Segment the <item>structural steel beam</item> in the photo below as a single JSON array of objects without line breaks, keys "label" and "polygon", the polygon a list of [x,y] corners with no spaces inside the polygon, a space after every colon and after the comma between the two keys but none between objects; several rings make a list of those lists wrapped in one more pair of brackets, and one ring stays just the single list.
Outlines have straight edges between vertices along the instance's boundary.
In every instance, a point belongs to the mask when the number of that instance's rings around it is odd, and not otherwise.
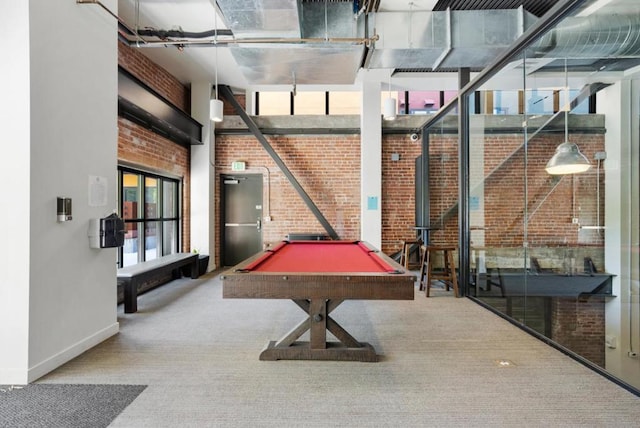
[{"label": "structural steel beam", "polygon": [[220,94],[228,103],[232,105],[237,113],[245,123],[251,132],[257,139],[295,189],[316,218],[321,224],[331,239],[339,239],[338,235],[313,201],[305,191],[291,172],[267,140],[256,124],[237,101],[228,85],[219,85],[218,90]]}]

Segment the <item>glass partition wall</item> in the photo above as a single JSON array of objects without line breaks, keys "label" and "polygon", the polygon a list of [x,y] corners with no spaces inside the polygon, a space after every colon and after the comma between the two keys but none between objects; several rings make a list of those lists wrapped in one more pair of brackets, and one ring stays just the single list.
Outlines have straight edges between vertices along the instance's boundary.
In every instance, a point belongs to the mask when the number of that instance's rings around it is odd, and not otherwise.
[{"label": "glass partition wall", "polygon": [[[461,129],[457,113],[452,110],[428,124],[424,131],[429,137],[429,167],[432,243],[460,245],[460,267],[467,295],[635,392],[640,394],[640,331],[639,266],[640,180],[638,172],[640,121],[640,86],[637,74],[640,67],[640,5],[630,1],[614,0],[596,9],[596,1],[584,1],[567,16],[502,62],[501,67],[474,87],[473,80],[461,96],[472,98],[477,91],[492,94],[483,114],[468,113],[468,129]],[[582,172],[563,171],[559,164],[568,157],[578,157]],[[459,155],[463,134],[468,133],[468,162]],[[517,93],[517,107],[511,95],[509,107],[499,105],[500,95]],[[464,210],[458,203],[466,195]]]},{"label": "glass partition wall", "polygon": [[[526,56],[514,59],[512,67],[522,70],[520,95],[522,115],[472,115],[470,119],[470,264],[473,280],[470,294],[480,299],[488,305],[561,345],[584,356],[599,366],[604,367],[604,306],[612,291],[612,277],[604,271],[604,206],[605,154],[603,117],[598,115],[577,115],[572,110],[590,99],[571,98],[569,60],[555,59],[547,64],[543,74],[530,69]],[[557,150],[564,150],[566,142],[573,143],[591,166],[584,173],[550,174],[546,167]],[[550,112],[532,107],[541,102],[540,94],[544,94],[554,109]],[[502,80],[499,75],[485,84],[487,88],[498,87]]]}]

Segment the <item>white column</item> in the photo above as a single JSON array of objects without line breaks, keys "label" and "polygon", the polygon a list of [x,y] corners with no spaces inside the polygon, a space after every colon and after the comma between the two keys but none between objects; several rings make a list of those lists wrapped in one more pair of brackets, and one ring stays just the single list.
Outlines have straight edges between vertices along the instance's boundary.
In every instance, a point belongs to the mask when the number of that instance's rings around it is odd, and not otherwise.
[{"label": "white column", "polygon": [[377,248],[381,248],[382,227],[381,216],[383,202],[381,193],[382,185],[382,124],[380,98],[381,85],[379,81],[363,81],[362,86],[361,131],[361,239],[368,242]]},{"label": "white column", "polygon": [[597,105],[600,113],[605,114],[605,141],[606,159],[603,163],[605,174],[605,270],[617,275],[613,278],[613,293],[616,297],[607,301],[605,308],[606,329],[605,334],[610,337],[616,337],[616,348],[606,348],[606,370],[640,389],[640,367],[636,358],[629,358],[630,341],[633,341],[634,350],[638,351],[640,340],[637,327],[639,306],[638,297],[637,255],[633,255],[633,249],[638,247],[638,174],[638,108],[637,104],[640,99],[639,81],[621,81],[598,93]]},{"label": "white column", "polygon": [[191,203],[190,240],[192,250],[196,250],[201,254],[210,254],[208,271],[215,269],[214,259],[215,239],[215,197],[214,193],[215,173],[214,127],[210,117],[210,103],[212,87],[211,82],[193,82],[191,86],[191,114],[193,118],[203,125],[202,132],[202,139],[203,145],[191,145]]},{"label": "white column", "polygon": [[[4,184],[0,222],[3,226],[3,244],[0,248],[0,271],[4,272],[0,285],[0,311],[5,322],[0,323],[0,384],[21,384],[33,381],[118,332],[116,293],[116,248],[90,249],[87,231],[90,220],[110,215],[117,206],[117,40],[115,36],[117,21],[98,6],[43,0],[31,0],[27,2],[3,2],[0,8],[0,25],[6,29],[0,42],[3,52],[11,58],[10,65],[0,71],[0,91],[3,95],[0,120],[7,144],[3,144],[5,160],[0,176]],[[57,196],[72,198],[72,217],[71,221],[57,222]],[[95,176],[101,180],[100,198],[91,197]],[[117,1],[105,0],[104,4],[117,13]],[[56,30],[51,32],[51,23],[56,23]]]},{"label": "white column", "polygon": [[0,285],[0,311],[5,322],[0,322],[0,342],[5,351],[0,353],[0,384],[25,383],[28,366],[29,290],[29,255],[30,249],[29,226],[30,156],[30,118],[29,2],[7,2],[0,7],[0,27],[12,29],[3,32],[4,36],[0,43],[3,51],[11,60],[11,67],[0,67],[0,91],[3,95],[3,100],[0,104],[0,121],[6,143],[2,145],[6,160],[0,170],[0,179],[3,183],[3,207],[0,211],[0,224],[11,226],[4,228],[3,235],[4,245],[0,245],[0,269],[3,273],[2,285]]}]

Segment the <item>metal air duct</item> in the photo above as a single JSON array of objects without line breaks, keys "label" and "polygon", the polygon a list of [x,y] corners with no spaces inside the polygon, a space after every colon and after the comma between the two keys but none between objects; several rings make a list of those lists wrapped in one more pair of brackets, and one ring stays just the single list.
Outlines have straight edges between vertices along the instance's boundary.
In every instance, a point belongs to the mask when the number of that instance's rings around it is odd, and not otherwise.
[{"label": "metal air duct", "polygon": [[557,27],[546,34],[529,49],[531,56],[536,57],[569,58],[591,58],[595,59],[608,58],[640,58],[640,15],[592,15],[587,17],[570,17],[561,22]]}]

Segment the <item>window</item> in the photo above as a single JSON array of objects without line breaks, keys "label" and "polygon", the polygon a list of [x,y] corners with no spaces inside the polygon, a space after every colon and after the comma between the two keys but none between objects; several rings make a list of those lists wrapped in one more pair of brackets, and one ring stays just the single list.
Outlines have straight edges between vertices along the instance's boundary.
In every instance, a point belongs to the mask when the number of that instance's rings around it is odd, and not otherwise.
[{"label": "window", "polygon": [[294,115],[326,115],[326,92],[298,92],[294,98]]},{"label": "window", "polygon": [[275,115],[291,115],[291,92],[260,92],[258,95],[258,114],[262,116]]},{"label": "window", "polygon": [[353,91],[346,92],[329,92],[329,115],[345,115],[349,114],[354,115],[359,115],[361,111],[361,93]]},{"label": "window", "polygon": [[122,267],[157,258],[161,256],[175,253],[179,251],[179,215],[180,211],[179,200],[179,181],[177,180],[125,168],[119,168],[118,173],[120,188],[120,214],[125,222],[125,243],[119,252],[118,266]]}]

